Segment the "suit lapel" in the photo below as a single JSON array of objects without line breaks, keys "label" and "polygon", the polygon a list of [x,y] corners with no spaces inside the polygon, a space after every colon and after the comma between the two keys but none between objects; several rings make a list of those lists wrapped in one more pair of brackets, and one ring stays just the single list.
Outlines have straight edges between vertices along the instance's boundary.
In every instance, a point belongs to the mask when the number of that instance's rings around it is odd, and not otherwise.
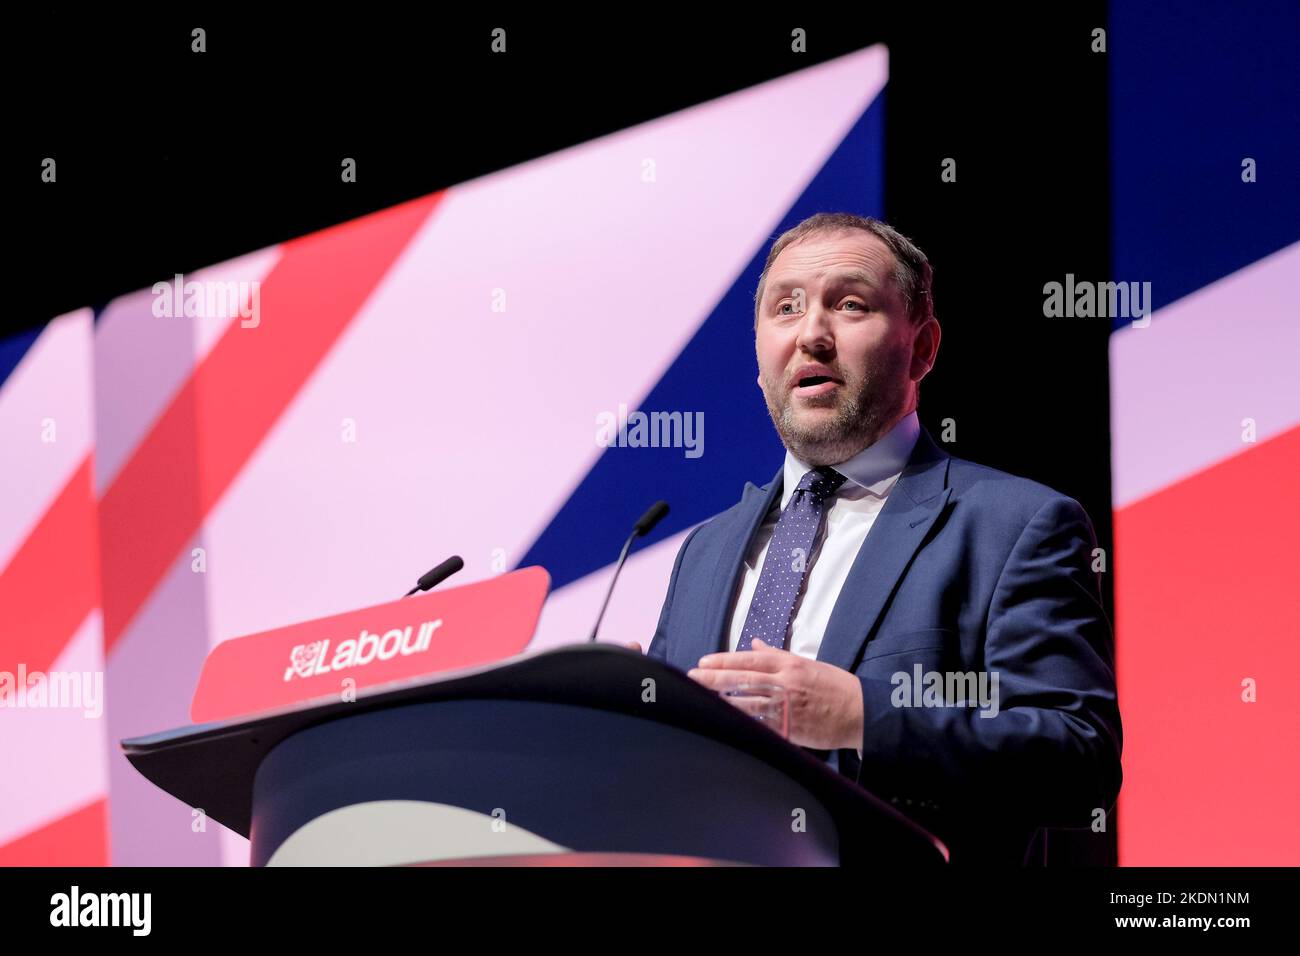
[{"label": "suit lapel", "polygon": [[908,463],[873,524],[856,557],[830,616],[817,659],[851,671],[867,639],[873,631],[885,605],[911,560],[950,498],[953,489],[946,486],[949,456],[934,444],[926,429],[922,426]]},{"label": "suit lapel", "polygon": [[[946,485],[948,455],[935,444],[923,426],[908,462],[859,551],[831,614],[817,659],[849,670],[904,570],[949,499],[952,491]],[[711,574],[711,591],[702,629],[696,631],[694,645],[685,651],[682,658],[692,667],[701,656],[727,649],[731,604],[753,539],[773,504],[779,502],[783,488],[783,466],[769,483],[761,488],[748,481],[743,492],[740,511],[721,547]]]},{"label": "suit lapel", "polygon": [[773,503],[779,502],[783,487],[783,466],[769,484],[761,488],[748,481],[743,492],[740,512],[721,548],[713,569],[711,593],[705,616],[705,625],[699,632],[701,643],[700,648],[693,648],[692,666],[702,655],[726,650],[731,605],[744,565],[744,561],[754,537]]}]

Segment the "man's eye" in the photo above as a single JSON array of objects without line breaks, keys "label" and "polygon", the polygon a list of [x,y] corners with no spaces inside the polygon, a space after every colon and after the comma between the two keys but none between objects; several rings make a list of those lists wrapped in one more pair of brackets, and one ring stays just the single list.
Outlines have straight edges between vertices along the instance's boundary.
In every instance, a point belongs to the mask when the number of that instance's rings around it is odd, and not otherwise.
[{"label": "man's eye", "polygon": [[778,314],[795,314],[792,312],[784,312],[783,310],[788,307],[793,308],[793,303],[783,303],[778,306]]},{"label": "man's eye", "polygon": [[849,300],[845,302],[845,306],[853,305],[857,307],[862,310],[865,310],[865,304],[860,302],[856,300]]}]

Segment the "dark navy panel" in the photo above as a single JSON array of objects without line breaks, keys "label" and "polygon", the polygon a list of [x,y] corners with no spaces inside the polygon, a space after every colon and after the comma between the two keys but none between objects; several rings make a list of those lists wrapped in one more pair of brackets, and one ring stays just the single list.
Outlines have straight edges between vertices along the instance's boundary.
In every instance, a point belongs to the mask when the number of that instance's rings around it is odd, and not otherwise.
[{"label": "dark navy panel", "polygon": [[43,330],[38,328],[25,331],[19,334],[0,339],[0,386],[1,388]]},{"label": "dark navy panel", "polygon": [[[1150,282],[1154,307],[1160,308],[1300,239],[1300,4],[1293,0],[1240,3],[1111,3],[1108,41],[1111,75],[1111,125],[1114,280]],[[1241,162],[1247,156],[1257,161],[1257,183],[1242,183]],[[1062,137],[1090,135],[1088,130],[1073,130],[1062,116]],[[1131,320],[1115,319],[1115,328]]]},{"label": "dark navy panel", "polygon": [[768,415],[757,379],[753,326],[753,297],[771,240],[806,217],[820,211],[844,211],[879,217],[883,215],[883,93],[868,108],[752,259],[673,364],[639,407],[645,412],[703,412],[703,455],[687,459],[682,448],[607,448],[581,484],[517,565],[540,564],[549,570],[554,590],[614,562],[634,522],[657,499],[667,500],[672,512],[639,547],[675,534],[722,511],[739,501],[745,481],[766,484],[780,467],[785,452]]}]

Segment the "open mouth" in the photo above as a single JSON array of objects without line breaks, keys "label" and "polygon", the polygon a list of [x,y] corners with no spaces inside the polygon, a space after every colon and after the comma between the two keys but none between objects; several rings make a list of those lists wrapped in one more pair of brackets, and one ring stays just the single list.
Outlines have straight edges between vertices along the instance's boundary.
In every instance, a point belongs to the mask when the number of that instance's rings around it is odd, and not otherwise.
[{"label": "open mouth", "polygon": [[796,395],[807,397],[811,397],[829,393],[839,386],[839,382],[827,375],[807,375],[798,380],[793,390]]}]

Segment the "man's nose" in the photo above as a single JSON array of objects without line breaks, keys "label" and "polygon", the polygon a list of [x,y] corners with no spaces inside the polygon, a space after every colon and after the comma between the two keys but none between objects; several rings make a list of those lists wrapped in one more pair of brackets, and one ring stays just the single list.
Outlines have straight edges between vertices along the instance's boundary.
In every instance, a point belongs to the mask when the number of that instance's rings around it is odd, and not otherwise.
[{"label": "man's nose", "polygon": [[810,303],[807,307],[798,330],[796,345],[805,351],[814,352],[828,351],[833,347],[834,339],[829,313],[817,303]]}]

